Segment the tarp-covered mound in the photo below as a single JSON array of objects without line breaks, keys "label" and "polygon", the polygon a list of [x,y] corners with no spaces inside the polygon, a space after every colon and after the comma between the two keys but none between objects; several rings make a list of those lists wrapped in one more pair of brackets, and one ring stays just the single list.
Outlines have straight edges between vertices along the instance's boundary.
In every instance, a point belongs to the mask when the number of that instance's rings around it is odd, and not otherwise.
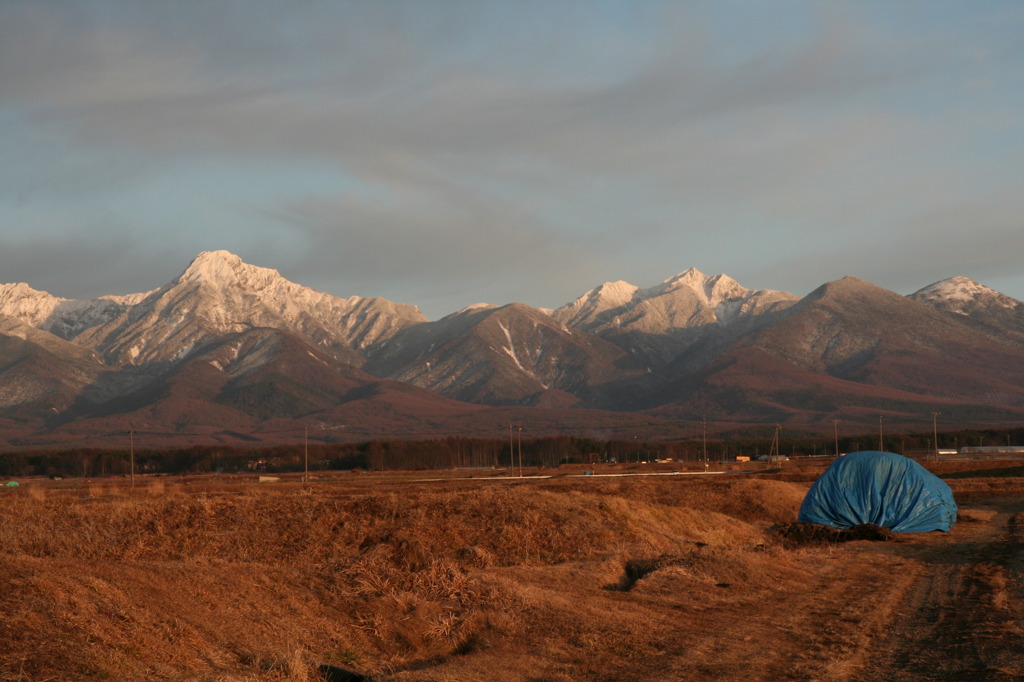
[{"label": "tarp-covered mound", "polygon": [[815,523],[843,529],[864,524],[872,524],[898,532],[948,531],[956,523],[957,509],[952,492],[947,484],[913,460],[894,453],[873,451],[848,454],[839,458],[818,478],[809,490],[801,506],[798,519],[802,523]]}]

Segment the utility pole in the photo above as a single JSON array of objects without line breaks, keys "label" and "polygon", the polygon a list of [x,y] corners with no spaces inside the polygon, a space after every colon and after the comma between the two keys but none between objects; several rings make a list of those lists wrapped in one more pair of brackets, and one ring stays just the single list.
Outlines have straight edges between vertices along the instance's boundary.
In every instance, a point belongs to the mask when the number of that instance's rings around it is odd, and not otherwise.
[{"label": "utility pole", "polygon": [[933,421],[933,431],[934,445],[936,460],[940,459],[939,458],[939,449],[937,439],[937,416],[941,413],[936,411],[932,411]]},{"label": "utility pole", "polygon": [[516,427],[518,431],[518,446],[519,468],[519,477],[523,476],[522,454],[521,439],[521,435],[524,427],[523,427],[522,423],[518,423]]},{"label": "utility pole", "polygon": [[709,471],[708,470],[708,463],[707,440],[707,416],[702,416],[702,438],[703,456],[705,467],[705,472]]},{"label": "utility pole", "polygon": [[838,458],[839,456],[838,433],[838,427],[839,419],[833,419],[834,428],[835,444],[835,457]]},{"label": "utility pole", "polygon": [[129,428],[130,446],[130,465],[131,485],[134,489],[135,483],[134,451],[134,430],[131,424]]},{"label": "utility pole", "polygon": [[303,483],[308,483],[308,425],[304,425],[304,459],[305,465],[304,472]]},{"label": "utility pole", "polygon": [[882,427],[883,421],[883,416],[879,414],[879,451],[884,451],[883,431]]}]

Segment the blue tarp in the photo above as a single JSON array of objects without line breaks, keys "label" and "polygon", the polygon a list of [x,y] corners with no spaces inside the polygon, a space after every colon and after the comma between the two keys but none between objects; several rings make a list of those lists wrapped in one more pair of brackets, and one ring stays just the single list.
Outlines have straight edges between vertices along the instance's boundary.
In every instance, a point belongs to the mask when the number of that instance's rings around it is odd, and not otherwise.
[{"label": "blue tarp", "polygon": [[863,524],[872,524],[898,532],[948,531],[956,522],[957,506],[948,485],[915,461],[894,453],[875,451],[867,451],[848,454],[837,459],[810,488],[801,506],[798,519],[802,523],[815,523],[843,529]]}]

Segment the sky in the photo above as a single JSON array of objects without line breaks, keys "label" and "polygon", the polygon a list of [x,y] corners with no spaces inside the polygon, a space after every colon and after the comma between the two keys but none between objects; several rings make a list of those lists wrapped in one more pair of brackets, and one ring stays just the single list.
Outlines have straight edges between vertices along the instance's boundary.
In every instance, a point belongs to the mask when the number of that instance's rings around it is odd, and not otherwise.
[{"label": "sky", "polygon": [[21,282],[68,299],[149,291],[177,277],[200,251],[224,249],[314,289],[338,296],[374,296],[417,305],[432,320],[479,302],[559,307],[608,280],[649,287],[693,266],[706,274],[726,273],[747,287],[805,293],[849,274],[903,294],[960,274],[1024,300],[1024,3],[1008,0],[775,1],[488,0],[216,0],[169,2],[126,0],[0,0],[0,282]]}]

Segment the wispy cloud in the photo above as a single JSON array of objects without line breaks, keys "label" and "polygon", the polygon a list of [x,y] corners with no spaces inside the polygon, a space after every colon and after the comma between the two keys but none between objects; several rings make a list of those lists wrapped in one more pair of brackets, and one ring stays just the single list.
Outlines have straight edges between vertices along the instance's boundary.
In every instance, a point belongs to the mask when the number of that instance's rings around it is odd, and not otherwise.
[{"label": "wispy cloud", "polygon": [[[232,249],[339,295],[381,295],[423,305],[435,316],[480,299],[555,305],[608,278],[648,285],[692,265],[799,292],[840,274],[878,273],[884,286],[899,286],[918,271],[924,281],[971,257],[980,276],[1004,271],[999,250],[1020,207],[1024,56],[1014,26],[1024,25],[1021,10],[999,6],[855,4],[621,3],[356,2],[248,3],[25,2],[0,4],[0,154],[0,229],[7,245],[35,258],[34,273],[60,283],[81,275],[81,288],[95,291],[102,277],[72,268],[39,240],[80,244],[91,259],[90,243],[137,242],[141,263],[155,243],[165,256],[216,247]],[[908,267],[903,249],[946,231],[924,266]],[[976,224],[970,244],[956,248],[958,221]],[[72,235],[93,225],[106,237],[89,240]],[[892,245],[881,254],[861,246],[857,239]],[[768,276],[786,270],[783,286]]]}]

